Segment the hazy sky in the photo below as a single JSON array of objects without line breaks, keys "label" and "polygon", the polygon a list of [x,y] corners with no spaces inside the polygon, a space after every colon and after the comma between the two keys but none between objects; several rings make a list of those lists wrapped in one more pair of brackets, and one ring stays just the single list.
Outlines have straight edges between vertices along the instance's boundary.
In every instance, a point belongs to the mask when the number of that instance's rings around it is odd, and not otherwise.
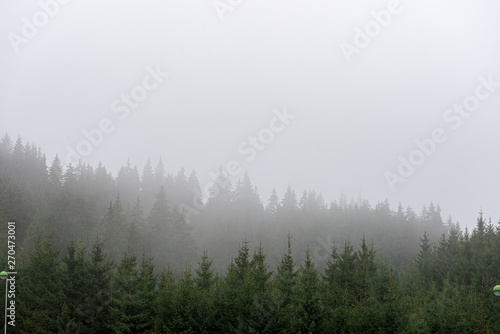
[{"label": "hazy sky", "polygon": [[[444,219],[449,213],[463,225],[473,226],[480,208],[496,222],[500,217],[500,130],[500,44],[498,39],[500,3],[492,0],[388,1],[345,1],[249,0],[161,1],[29,0],[20,2],[2,1],[0,10],[0,132],[39,144],[50,162],[56,153],[65,161],[70,148],[95,167],[100,160],[114,173],[129,159],[141,169],[149,155],[155,165],[161,155],[168,171],[177,173],[181,166],[196,170],[203,185],[210,180],[209,173],[234,161],[247,171],[266,202],[273,185],[281,197],[289,183],[299,194],[304,189],[321,191],[328,202],[338,197],[342,189],[351,198],[361,193],[372,205],[387,198],[394,207],[399,201],[418,210],[431,201],[442,206]],[[426,145],[419,149],[416,140]],[[86,130],[94,144],[83,134]]]}]

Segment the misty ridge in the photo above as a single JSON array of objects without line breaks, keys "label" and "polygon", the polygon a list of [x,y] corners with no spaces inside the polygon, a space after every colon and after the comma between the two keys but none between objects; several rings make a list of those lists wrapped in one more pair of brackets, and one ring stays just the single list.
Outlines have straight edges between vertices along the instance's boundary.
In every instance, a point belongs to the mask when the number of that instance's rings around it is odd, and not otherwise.
[{"label": "misty ridge", "polygon": [[[363,238],[377,251],[377,258],[397,268],[405,268],[412,265],[419,248],[418,239],[425,231],[434,242],[452,230],[462,233],[459,224],[450,217],[443,221],[439,205],[431,202],[418,211],[399,204],[396,211],[391,210],[389,201],[383,200],[373,206],[359,195],[357,199],[348,200],[345,194],[341,194],[339,199],[327,204],[320,193],[304,191],[298,195],[290,186],[282,196],[273,189],[271,196],[264,202],[246,172],[237,182],[221,167],[210,187],[208,197],[204,199],[196,171],[188,172],[183,168],[176,173],[166,171],[161,158],[154,165],[148,158],[141,172],[129,163],[121,167],[115,178],[101,163],[95,168],[80,161],[75,165],[63,166],[57,155],[48,166],[42,151],[34,144],[24,144],[19,137],[14,143],[7,133],[0,139],[2,184],[4,202],[0,211],[4,220],[14,217],[21,223],[18,231],[22,249],[31,249],[31,238],[43,232],[51,232],[55,247],[63,251],[71,241],[82,242],[88,250],[97,236],[104,242],[104,250],[117,261],[122,258],[124,249],[130,247],[137,254],[145,253],[153,256],[155,268],[159,271],[167,265],[178,274],[188,265],[193,265],[205,249],[213,260],[215,268],[222,272],[231,261],[231,257],[245,239],[254,249],[261,245],[266,251],[268,260],[273,268],[277,266],[285,248],[288,234],[292,235],[297,262],[304,260],[306,249],[310,250],[316,266],[322,271],[332,249],[343,249],[346,241],[357,247]],[[193,200],[198,202],[197,209],[193,208]]]}]

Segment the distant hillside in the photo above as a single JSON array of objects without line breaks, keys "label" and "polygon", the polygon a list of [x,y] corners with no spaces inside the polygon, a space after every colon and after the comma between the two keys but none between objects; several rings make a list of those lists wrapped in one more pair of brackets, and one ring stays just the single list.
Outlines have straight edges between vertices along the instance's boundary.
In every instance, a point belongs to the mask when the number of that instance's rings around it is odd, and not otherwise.
[{"label": "distant hillside", "polygon": [[48,165],[42,151],[35,144],[25,143],[19,138],[14,142],[6,135],[0,140],[0,221],[17,220],[18,236],[23,247],[30,247],[30,237],[40,230],[52,229],[55,246],[63,250],[73,240],[80,240],[88,249],[97,235],[105,241],[105,250],[118,259],[127,245],[131,245],[138,252],[144,251],[153,255],[156,269],[169,265],[174,271],[181,271],[187,263],[194,263],[203,249],[208,250],[214,260],[214,267],[219,270],[225,268],[243,239],[249,240],[251,248],[263,246],[272,267],[277,265],[284,250],[288,232],[292,235],[298,261],[302,261],[306,247],[310,249],[313,259],[321,271],[332,247],[342,248],[347,238],[356,248],[364,236],[369,243],[373,243],[379,257],[396,267],[411,265],[418,250],[418,239],[426,230],[431,240],[438,240],[441,234],[456,226],[449,220],[443,224],[439,206],[431,203],[417,213],[410,207],[404,209],[400,204],[397,211],[392,211],[387,200],[379,202],[373,207],[363,199],[348,204],[344,198],[326,204],[320,194],[304,191],[299,197],[290,187],[281,198],[275,191],[264,204],[247,174],[235,183],[221,171],[211,189],[211,198],[203,198],[195,170],[187,175],[183,168],[175,174],[165,171],[161,159],[153,166],[148,159],[142,172],[127,162],[114,178],[101,163],[96,167],[80,162],[76,165],[63,166],[58,156]]}]

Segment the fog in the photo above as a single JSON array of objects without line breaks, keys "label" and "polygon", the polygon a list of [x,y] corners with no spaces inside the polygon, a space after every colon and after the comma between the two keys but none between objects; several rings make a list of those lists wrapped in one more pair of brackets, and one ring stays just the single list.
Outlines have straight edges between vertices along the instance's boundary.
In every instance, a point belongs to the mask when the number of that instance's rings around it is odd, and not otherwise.
[{"label": "fog", "polygon": [[474,226],[480,209],[495,222],[499,220],[500,186],[499,169],[500,45],[498,41],[500,3],[489,1],[313,1],[228,1],[45,1],[1,2],[0,9],[0,132],[40,145],[50,163],[57,153],[64,164],[75,163],[78,158],[95,166],[101,161],[115,176],[128,159],[141,170],[149,156],[154,165],[161,157],[167,171],[175,173],[181,168],[196,170],[203,189],[212,179],[210,175],[223,167],[237,180],[247,171],[265,204],[274,186],[281,198],[290,184],[299,194],[304,190],[320,191],[328,204],[344,192],[350,200],[361,195],[373,204],[388,199],[394,210],[398,203],[418,209],[432,201],[440,204],[445,219],[449,214],[463,226]]}]

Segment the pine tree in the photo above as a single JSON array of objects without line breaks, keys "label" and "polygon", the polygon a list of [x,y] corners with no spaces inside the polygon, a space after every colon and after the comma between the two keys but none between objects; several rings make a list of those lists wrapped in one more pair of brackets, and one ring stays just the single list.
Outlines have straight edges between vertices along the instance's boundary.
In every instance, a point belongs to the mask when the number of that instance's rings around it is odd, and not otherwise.
[{"label": "pine tree", "polygon": [[66,194],[69,195],[69,194],[73,195],[77,190],[77,179],[75,170],[72,164],[69,164],[66,169],[63,176],[63,190],[64,188]]},{"label": "pine tree", "polygon": [[49,170],[49,181],[51,185],[52,186],[56,189],[57,189],[61,188],[62,184],[63,168],[61,163],[57,155],[56,155]]},{"label": "pine tree", "polygon": [[124,212],[119,194],[117,194],[114,202],[110,202],[108,209],[104,218],[102,222],[102,228],[104,239],[106,243],[106,248],[111,251],[114,256],[118,257],[124,248],[126,244],[127,236],[127,232]]},{"label": "pine tree", "polygon": [[243,290],[242,283],[233,260],[232,260],[228,267],[227,266],[225,277],[221,278],[215,286],[215,292],[214,305],[218,312],[216,313],[214,321],[219,329],[219,332],[227,333],[228,332],[236,332],[236,329],[240,323],[244,320],[241,316],[244,312],[246,304],[243,303],[241,291]]},{"label": "pine tree", "polygon": [[237,278],[241,281],[244,281],[245,279],[248,275],[250,271],[250,266],[249,247],[249,243],[245,238],[244,242],[238,250],[238,254],[235,260],[235,266]]},{"label": "pine tree", "polygon": [[113,286],[113,295],[111,303],[111,313],[113,320],[108,326],[113,333],[138,333],[136,326],[138,323],[137,318],[141,311],[137,302],[137,297],[139,286],[139,273],[137,269],[137,259],[130,248],[127,248],[124,253],[120,264],[117,271],[115,282]]},{"label": "pine tree", "polygon": [[239,180],[234,190],[233,195],[233,205],[237,213],[238,223],[246,225],[250,224],[257,219],[260,218],[263,212],[262,204],[260,200],[259,195],[253,187],[250,180],[248,173],[244,173],[243,180]]},{"label": "pine tree", "polygon": [[416,265],[418,270],[422,276],[426,281],[430,281],[433,276],[432,261],[433,263],[433,250],[427,232],[424,232],[423,237],[420,238],[420,250],[417,256],[416,261]]},{"label": "pine tree", "polygon": [[[198,207],[203,205],[202,199],[203,200],[202,192],[199,180],[195,171],[193,170],[190,174],[188,180],[189,193],[188,200],[185,204],[188,205]],[[193,203],[196,199],[197,203]]]},{"label": "pine tree", "polygon": [[62,311],[60,316],[58,317],[57,321],[59,330],[58,331],[59,334],[64,334],[79,333],[80,331],[80,326],[76,323],[75,318],[71,318],[70,314],[71,312],[65,301],[62,307]]},{"label": "pine tree", "polygon": [[[100,163],[99,164],[95,171],[94,176],[93,174],[90,183],[84,179],[79,178],[78,182],[81,186],[82,190],[86,188],[92,189],[92,197],[94,198],[94,202],[96,206],[95,210],[103,215],[105,213],[109,202],[116,196],[116,189],[115,182],[111,174],[107,172],[106,168]],[[76,170],[76,173],[81,175],[85,175],[85,173],[81,167]],[[78,169],[82,171],[78,172]],[[88,195],[90,196],[90,191]]]},{"label": "pine tree", "polygon": [[109,333],[109,324],[112,322],[110,305],[113,293],[112,286],[113,275],[112,272],[113,262],[107,260],[103,250],[103,242],[97,238],[93,243],[89,261],[87,263],[87,270],[90,277],[89,286],[84,303],[77,309],[77,314],[79,321],[83,324],[86,329],[83,333],[102,334]]},{"label": "pine tree", "polygon": [[184,213],[180,213],[176,207],[175,207],[172,214],[172,224],[170,233],[165,241],[167,242],[168,255],[168,261],[174,270],[179,271],[186,265],[190,263],[195,257],[196,244],[190,233],[191,227],[185,222]]},{"label": "pine tree", "polygon": [[182,276],[178,281],[176,294],[174,295],[173,306],[174,311],[172,317],[168,323],[169,332],[174,333],[187,333],[185,334],[197,333],[198,323],[196,308],[199,303],[199,299],[200,295],[199,292],[195,287],[195,282],[192,275],[191,269],[188,266],[184,271]]},{"label": "pine tree", "polygon": [[127,240],[127,244],[135,251],[143,249],[144,242],[146,237],[149,233],[148,228],[145,221],[144,216],[141,199],[137,196],[135,203],[130,212],[130,220],[129,231]]},{"label": "pine tree", "polygon": [[200,262],[198,262],[198,267],[195,271],[196,275],[195,282],[196,287],[199,291],[200,302],[197,311],[198,327],[200,333],[212,333],[216,331],[215,320],[214,320],[216,312],[219,312],[215,308],[213,304],[216,280],[212,266],[212,262],[208,257],[208,253],[206,249],[204,249]]},{"label": "pine tree", "polygon": [[196,276],[195,280],[197,288],[199,288],[203,295],[206,295],[211,289],[214,283],[214,271],[211,267],[213,262],[208,258],[208,252],[204,247],[203,254],[201,260],[198,264],[198,268],[195,270]]},{"label": "pine tree", "polygon": [[416,222],[418,218],[415,212],[411,207],[412,206],[408,206],[405,213],[405,219],[408,223],[412,225]]},{"label": "pine tree", "polygon": [[294,293],[296,290],[298,273],[295,268],[294,260],[292,256],[291,237],[290,233],[288,234],[287,251],[283,255],[280,263],[277,268],[277,274],[273,281],[273,292],[272,290],[273,300],[272,305],[274,306],[272,310],[272,317],[267,325],[267,329],[270,333],[283,331],[287,332],[291,332],[290,325],[295,314],[295,309],[293,303]]},{"label": "pine tree", "polygon": [[287,247],[287,252],[283,256],[280,264],[277,269],[277,275],[279,294],[280,304],[279,302],[281,308],[284,308],[290,304],[293,291],[297,282],[297,272],[295,269],[295,264],[292,255],[291,240],[291,236],[289,232],[288,236]]},{"label": "pine tree", "polygon": [[274,187],[268,201],[268,203],[266,207],[266,212],[271,219],[275,219],[278,211],[279,209],[279,199],[276,191]]},{"label": "pine tree", "polygon": [[245,332],[248,332],[250,328],[249,319],[254,298],[254,285],[251,276],[251,272],[249,250],[249,242],[245,239],[243,243],[239,248],[237,256],[234,262],[234,278],[230,282],[232,291],[230,293],[235,295],[234,300],[236,305],[235,309],[236,313],[236,318],[238,321],[237,330]]},{"label": "pine tree", "polygon": [[165,185],[165,170],[161,157],[160,158],[154,172],[154,178],[155,184],[161,187]]},{"label": "pine tree", "polygon": [[341,294],[340,279],[340,270],[338,262],[339,260],[339,256],[336,247],[332,246],[330,257],[327,261],[326,264],[323,276],[323,279],[326,285],[326,294],[325,299],[330,306],[333,307],[339,304]]},{"label": "pine tree", "polygon": [[0,144],[0,161],[6,161],[8,157],[9,158],[12,153],[13,145],[12,141],[10,137],[6,132],[2,138],[1,137]]},{"label": "pine tree", "polygon": [[61,271],[57,257],[59,252],[55,250],[52,243],[50,234],[37,237],[34,252],[28,255],[28,262],[24,267],[19,269],[19,309],[18,314],[21,315],[18,326],[20,333],[53,333],[58,331],[59,327],[57,321],[62,312],[62,307],[66,300],[63,291],[63,284],[61,280]]},{"label": "pine tree", "polygon": [[121,194],[124,205],[127,206],[131,205],[132,203],[140,193],[141,182],[138,170],[136,166],[132,166],[128,160],[127,165],[121,167],[116,178],[116,182],[117,192]]},{"label": "pine tree", "polygon": [[304,189],[302,196],[299,201],[298,206],[298,207],[303,214],[307,214],[309,213],[308,210],[309,209],[308,202],[308,195],[306,191]]},{"label": "pine tree", "polygon": [[150,248],[155,247],[157,256],[155,259],[155,267],[164,267],[167,263],[167,256],[170,238],[170,234],[172,230],[172,215],[166,198],[166,194],[163,186],[161,186],[156,198],[155,202],[151,210],[147,219],[149,234],[146,239]]},{"label": "pine tree", "polygon": [[356,282],[358,285],[358,291],[362,292],[365,297],[368,292],[368,286],[376,271],[375,258],[376,253],[373,249],[373,245],[370,249],[367,244],[365,238],[363,235],[361,246],[356,253]]},{"label": "pine tree", "polygon": [[272,275],[272,272],[269,271],[269,266],[265,263],[266,256],[263,249],[262,245],[260,244],[258,249],[254,253],[250,265],[251,270],[250,275],[255,284],[256,288],[258,294],[264,294],[268,287],[268,282]]},{"label": "pine tree", "polygon": [[160,333],[168,332],[171,319],[173,318],[175,309],[174,308],[174,298],[177,292],[176,291],[177,289],[175,280],[173,275],[168,266],[160,274],[157,290],[158,291],[156,311],[157,317],[157,321],[155,327]]},{"label": "pine tree", "polygon": [[347,241],[346,239],[343,251],[339,256],[337,261],[339,289],[340,289],[342,298],[341,297],[341,302],[346,306],[351,305],[354,301],[357,296],[357,290],[358,284],[357,284],[355,275],[356,271],[356,255],[353,251],[353,248],[348,239]]},{"label": "pine tree", "polygon": [[155,180],[151,163],[149,156],[143,170],[141,180],[141,198],[143,202],[144,211],[149,212],[149,211],[153,205],[155,197],[162,183],[158,184]]},{"label": "pine tree", "polygon": [[272,273],[265,261],[266,257],[262,245],[259,245],[258,249],[254,253],[251,261],[250,262],[250,277],[254,298],[250,313],[247,320],[250,330],[254,332],[263,332],[265,328],[271,325],[273,313],[277,307],[276,302],[272,297],[270,289],[270,280]]},{"label": "pine tree", "polygon": [[287,215],[295,214],[296,213],[298,208],[297,205],[297,201],[295,192],[292,189],[290,185],[289,185],[282,200],[280,207],[280,211]]},{"label": "pine tree", "polygon": [[338,272],[339,270],[338,265],[339,255],[335,246],[332,245],[330,256],[326,263],[325,267],[325,271],[323,275],[323,278],[327,286],[337,286],[338,284],[338,277],[339,273]]},{"label": "pine tree", "polygon": [[[68,321],[71,322],[75,322],[77,318],[77,309],[82,306],[88,293],[90,276],[86,266],[85,253],[85,249],[83,246],[77,247],[76,243],[73,239],[67,249],[67,254],[62,258],[63,266],[61,278],[63,278],[63,291],[66,298],[66,302]],[[64,329],[72,327],[73,326],[66,323],[62,323]]]},{"label": "pine tree", "polygon": [[291,326],[294,333],[323,333],[323,318],[325,313],[325,309],[321,298],[322,288],[322,284],[314,264],[311,259],[309,250],[307,248],[306,253],[306,258],[299,272],[298,285],[293,297],[293,302],[296,309],[296,316],[293,318]]},{"label": "pine tree", "polygon": [[149,333],[154,327],[156,316],[156,302],[157,292],[156,290],[157,278],[154,272],[153,258],[147,257],[143,254],[139,274],[137,292],[134,296],[133,300],[136,311],[132,318],[132,333]]},{"label": "pine tree", "polygon": [[173,198],[174,203],[178,204],[183,203],[190,204],[192,197],[190,197],[191,191],[189,188],[188,180],[186,176],[184,167],[181,168],[177,175],[174,177]]},{"label": "pine tree", "polygon": [[209,190],[209,195],[207,207],[208,211],[214,214],[220,215],[220,210],[225,210],[229,207],[232,202],[232,185],[229,177],[225,171],[224,172],[221,166],[218,173],[217,173],[215,181],[213,185]]}]

